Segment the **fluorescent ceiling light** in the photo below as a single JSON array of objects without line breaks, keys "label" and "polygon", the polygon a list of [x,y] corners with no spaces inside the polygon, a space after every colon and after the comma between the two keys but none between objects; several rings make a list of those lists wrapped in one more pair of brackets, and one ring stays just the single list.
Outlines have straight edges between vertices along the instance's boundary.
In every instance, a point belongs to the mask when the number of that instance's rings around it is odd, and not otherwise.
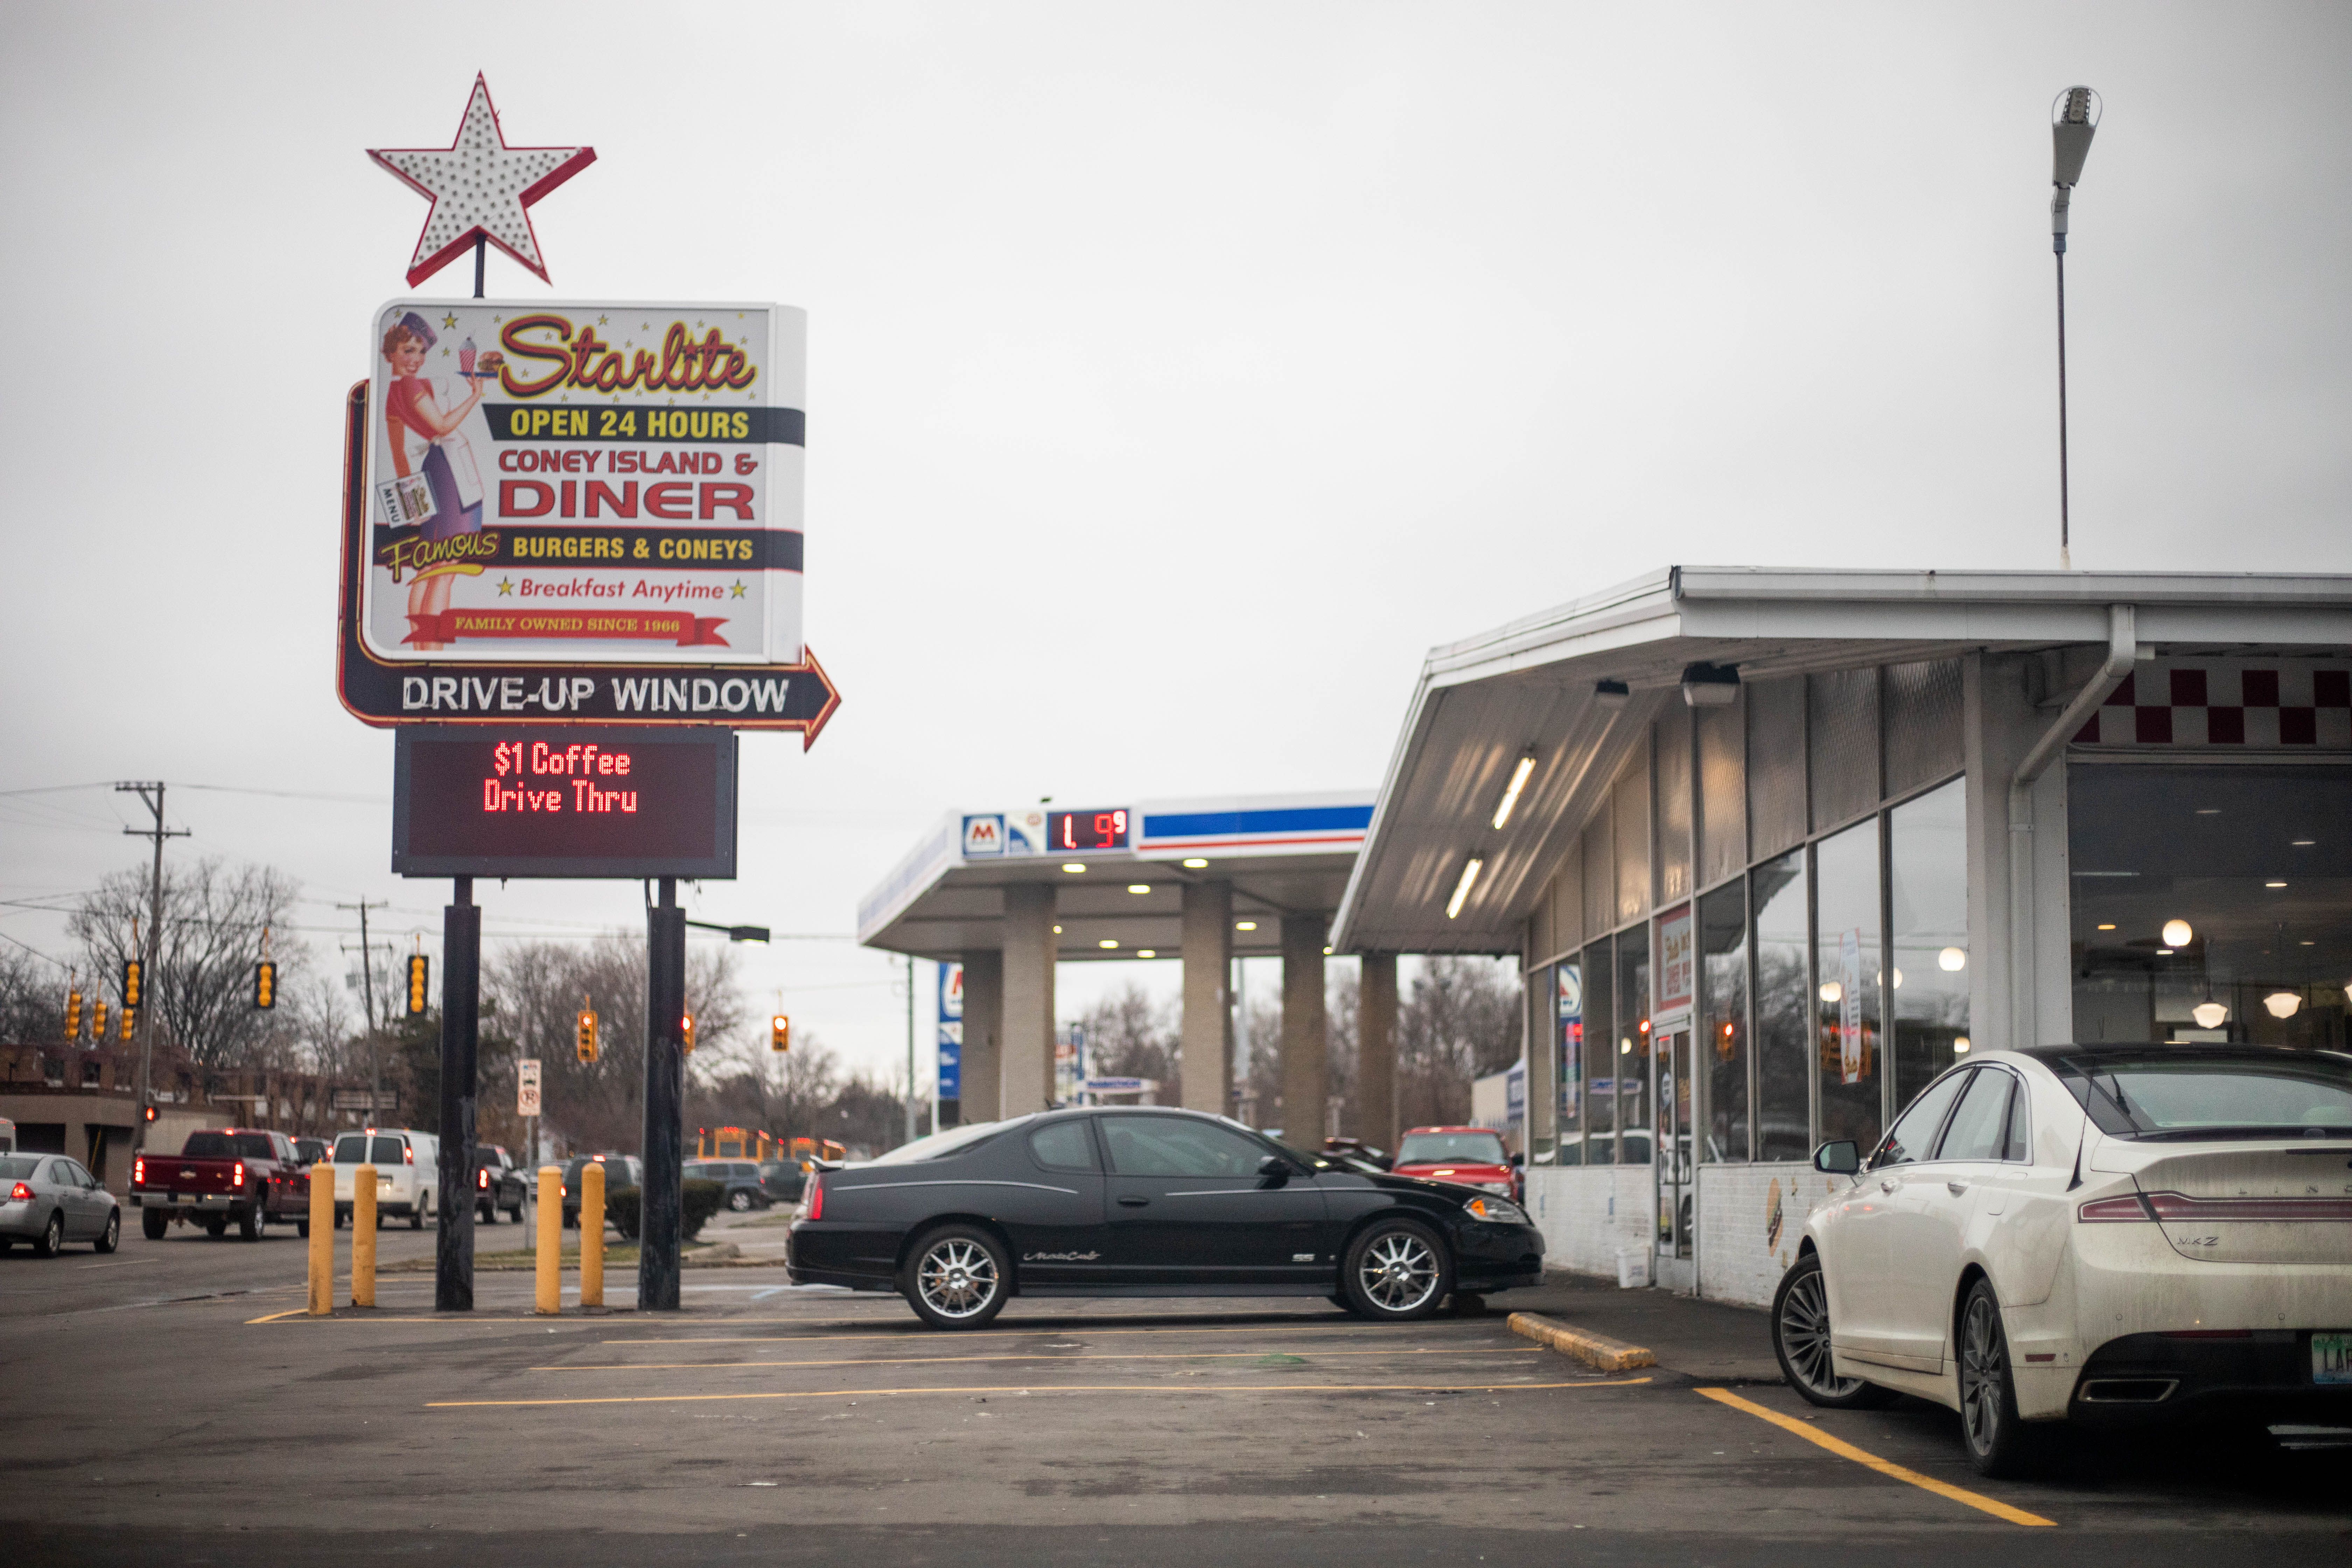
[{"label": "fluorescent ceiling light", "polygon": [[1137,951],[1137,957],[1148,959],[1157,958],[1156,950],[1149,949],[1142,949]]},{"label": "fluorescent ceiling light", "polygon": [[1506,826],[1514,811],[1538,759],[1530,751],[1518,759],[1492,820],[1493,828],[1499,830]]},{"label": "fluorescent ceiling light", "polygon": [[1187,868],[1197,869],[1208,868],[1210,861],[1204,858],[1194,857],[1184,858],[1181,862],[1182,866]]},{"label": "fluorescent ceiling light", "polygon": [[1068,874],[1083,874],[1087,868],[1084,863],[1072,862],[1063,864],[1060,869]]},{"label": "fluorescent ceiling light", "polygon": [[1235,930],[1245,932],[1257,931],[1258,927],[1257,922],[1254,921],[1242,921],[1235,923]]},{"label": "fluorescent ceiling light", "polygon": [[1137,883],[1128,885],[1128,891],[1131,894],[1142,895],[1150,893],[1151,889],[1150,884]]},{"label": "fluorescent ceiling light", "polygon": [[1098,948],[1106,950],[1115,949],[1119,945],[1115,939],[1100,939],[1097,943]]},{"label": "fluorescent ceiling light", "polygon": [[1457,917],[1483,868],[1483,859],[1474,857],[1465,863],[1458,883],[1446,906],[1446,917],[1450,920]]}]

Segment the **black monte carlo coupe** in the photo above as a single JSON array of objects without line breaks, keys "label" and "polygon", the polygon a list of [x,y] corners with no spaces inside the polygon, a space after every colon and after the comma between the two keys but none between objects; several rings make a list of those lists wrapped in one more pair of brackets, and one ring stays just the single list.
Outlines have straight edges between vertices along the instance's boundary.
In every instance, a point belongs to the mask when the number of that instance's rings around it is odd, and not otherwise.
[{"label": "black monte carlo coupe", "polygon": [[788,1267],[792,1280],[901,1293],[924,1322],[940,1329],[972,1329],[992,1320],[1011,1296],[1321,1296],[1374,1321],[1403,1321],[1433,1314],[1451,1294],[1480,1294],[1538,1282],[1544,1244],[1521,1208],[1490,1194],[1442,1182],[1391,1175],[1294,1151],[1226,1118],[1168,1108],[1102,1108],[1051,1111],[953,1129],[905,1145],[874,1161],[813,1175],[789,1235]]}]

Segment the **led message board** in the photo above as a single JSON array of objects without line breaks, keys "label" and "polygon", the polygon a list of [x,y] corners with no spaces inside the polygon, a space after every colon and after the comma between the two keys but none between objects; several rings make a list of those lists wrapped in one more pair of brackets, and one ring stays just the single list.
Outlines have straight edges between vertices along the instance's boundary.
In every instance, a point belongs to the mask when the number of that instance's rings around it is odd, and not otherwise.
[{"label": "led message board", "polygon": [[710,727],[661,731],[603,727],[509,728],[415,726],[397,731],[392,870],[405,876],[732,879],[736,872],[737,742],[732,731]]},{"label": "led message board", "polygon": [[1129,812],[1125,808],[1055,812],[1048,813],[1047,839],[1050,852],[1124,849],[1129,847]]}]

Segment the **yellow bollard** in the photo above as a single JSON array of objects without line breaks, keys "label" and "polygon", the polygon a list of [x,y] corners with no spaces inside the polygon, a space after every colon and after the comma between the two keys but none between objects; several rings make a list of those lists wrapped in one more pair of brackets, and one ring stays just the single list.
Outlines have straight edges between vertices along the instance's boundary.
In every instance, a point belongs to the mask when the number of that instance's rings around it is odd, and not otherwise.
[{"label": "yellow bollard", "polygon": [[604,1236],[605,1207],[605,1172],[604,1164],[593,1162],[583,1166],[582,1177],[583,1185],[580,1212],[581,1247],[579,1300],[581,1307],[604,1307]]},{"label": "yellow bollard", "polygon": [[561,1296],[560,1271],[562,1220],[562,1168],[551,1164],[540,1167],[539,1174],[535,1312],[545,1316],[560,1312]]},{"label": "yellow bollard", "polygon": [[352,1268],[352,1305],[373,1308],[375,1304],[377,1249],[377,1205],[379,1179],[376,1168],[368,1163],[357,1166],[353,1177]]},{"label": "yellow bollard", "polygon": [[312,1165],[310,1173],[310,1204],[309,1227],[308,1314],[315,1317],[332,1314],[334,1231],[334,1167],[324,1160]]}]

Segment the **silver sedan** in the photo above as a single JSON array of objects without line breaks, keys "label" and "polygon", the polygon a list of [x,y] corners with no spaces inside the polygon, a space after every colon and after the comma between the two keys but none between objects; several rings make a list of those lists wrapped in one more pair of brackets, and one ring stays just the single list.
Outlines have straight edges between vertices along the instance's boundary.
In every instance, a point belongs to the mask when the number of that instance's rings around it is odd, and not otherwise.
[{"label": "silver sedan", "polygon": [[29,1240],[37,1256],[55,1256],[68,1241],[90,1242],[99,1253],[114,1252],[121,1236],[121,1209],[116,1198],[79,1163],[63,1155],[19,1154],[0,1156],[0,1250],[5,1250],[18,1239]]}]

